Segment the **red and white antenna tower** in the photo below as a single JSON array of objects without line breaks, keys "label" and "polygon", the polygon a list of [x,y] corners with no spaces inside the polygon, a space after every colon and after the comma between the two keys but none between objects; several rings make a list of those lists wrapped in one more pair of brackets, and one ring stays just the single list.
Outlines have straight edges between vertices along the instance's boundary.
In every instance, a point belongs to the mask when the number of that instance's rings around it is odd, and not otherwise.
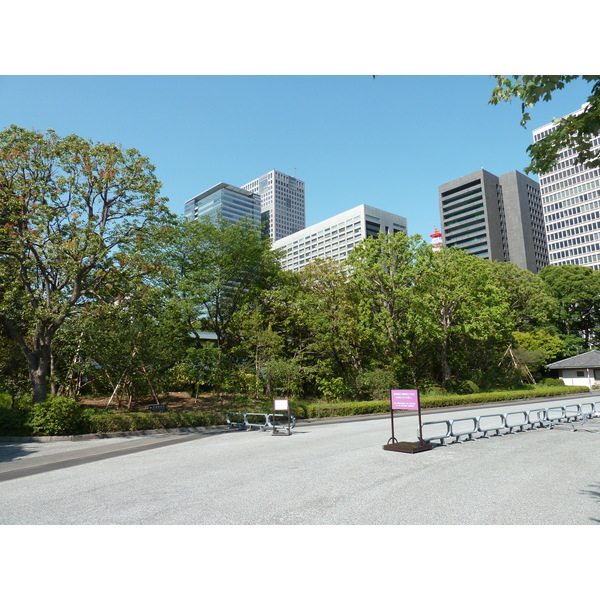
[{"label": "red and white antenna tower", "polygon": [[434,233],[429,236],[432,238],[431,246],[432,244],[433,251],[440,251],[442,244],[442,233],[436,228],[438,227],[434,227]]}]

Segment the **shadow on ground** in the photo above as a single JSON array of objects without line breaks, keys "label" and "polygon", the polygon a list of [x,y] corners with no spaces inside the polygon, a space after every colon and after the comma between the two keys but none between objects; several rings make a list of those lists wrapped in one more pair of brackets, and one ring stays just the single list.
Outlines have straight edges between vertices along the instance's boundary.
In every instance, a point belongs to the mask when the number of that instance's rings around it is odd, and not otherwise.
[{"label": "shadow on ground", "polygon": [[19,443],[0,443],[0,463],[9,462],[17,458],[21,458],[29,455],[35,452],[30,449],[25,448],[23,444]]},{"label": "shadow on ground", "polygon": [[[589,489],[580,491],[581,493],[589,496],[596,501],[600,502],[600,484],[592,484]],[[591,522],[600,523],[600,518],[594,518],[590,517]]]}]

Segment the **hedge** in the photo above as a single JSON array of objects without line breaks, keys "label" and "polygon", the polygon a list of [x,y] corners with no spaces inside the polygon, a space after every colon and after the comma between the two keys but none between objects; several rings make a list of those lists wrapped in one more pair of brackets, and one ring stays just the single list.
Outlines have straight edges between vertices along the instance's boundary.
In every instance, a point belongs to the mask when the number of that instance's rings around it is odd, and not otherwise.
[{"label": "hedge", "polygon": [[[86,433],[106,433],[208,426],[225,424],[224,415],[216,413],[193,411],[156,413],[146,412],[115,412],[76,408],[81,419],[70,416],[71,430],[62,429],[59,417],[58,409],[64,410],[64,405],[76,402],[62,398],[54,398],[32,409],[0,409],[0,436],[67,435]],[[587,386],[549,386],[529,390],[507,391],[458,395],[421,396],[421,407],[425,409],[546,397],[555,397],[560,395],[589,393]],[[291,411],[298,419],[387,413],[391,410],[389,400],[379,401],[350,401],[332,404],[318,403],[291,402]]]},{"label": "hedge", "polygon": [[161,429],[172,429],[190,427],[197,427],[224,424],[224,419],[219,415],[195,411],[185,412],[145,413],[140,412],[122,413],[108,413],[88,414],[86,418],[88,433],[126,432],[131,431]]},{"label": "hedge", "polygon": [[[505,391],[460,395],[420,396],[420,403],[422,409],[499,402],[531,398],[546,397],[575,394],[589,393],[589,388],[585,386],[572,386],[554,387],[540,388],[529,390]],[[307,418],[319,418],[337,416],[347,416],[390,412],[390,400],[382,401],[347,402],[332,404],[313,403],[302,406]]]}]

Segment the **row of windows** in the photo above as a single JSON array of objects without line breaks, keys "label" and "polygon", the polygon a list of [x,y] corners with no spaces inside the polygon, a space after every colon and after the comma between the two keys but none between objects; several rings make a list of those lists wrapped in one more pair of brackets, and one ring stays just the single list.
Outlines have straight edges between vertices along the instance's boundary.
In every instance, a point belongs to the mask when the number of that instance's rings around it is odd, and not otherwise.
[{"label": "row of windows", "polygon": [[[581,203],[596,198],[600,197],[600,191],[594,191],[571,198],[565,200],[546,207],[546,213],[550,213],[554,211],[565,207],[572,206],[581,205]],[[584,206],[583,211],[588,210],[595,207],[594,204],[596,203],[591,203]],[[589,207],[591,208],[585,208],[585,206]]]},{"label": "row of windows", "polygon": [[570,197],[580,193],[595,189],[600,187],[600,179],[587,183],[559,192],[544,197],[543,204],[547,204],[554,201]]},{"label": "row of windows", "polygon": [[570,187],[578,183],[599,177],[600,175],[600,169],[593,170],[586,170],[585,172],[575,176],[568,179],[564,179],[556,183],[543,187],[542,190],[545,195],[557,190],[566,189],[564,188]]},{"label": "row of windows", "polygon": [[595,270],[600,270],[600,253],[595,255],[591,255],[578,258],[570,259],[562,261],[553,262],[552,264],[561,265],[567,264],[582,265],[588,266]]},{"label": "row of windows", "polygon": [[600,238],[600,233],[591,233],[583,236],[575,237],[562,241],[549,244],[549,250],[556,250],[586,243]]},{"label": "row of windows", "polygon": [[597,212],[584,214],[578,217],[564,220],[557,223],[549,223],[547,226],[547,230],[552,230],[561,229],[566,226],[570,226],[579,224],[588,221],[592,221],[592,222],[600,220],[600,213],[598,210]]}]

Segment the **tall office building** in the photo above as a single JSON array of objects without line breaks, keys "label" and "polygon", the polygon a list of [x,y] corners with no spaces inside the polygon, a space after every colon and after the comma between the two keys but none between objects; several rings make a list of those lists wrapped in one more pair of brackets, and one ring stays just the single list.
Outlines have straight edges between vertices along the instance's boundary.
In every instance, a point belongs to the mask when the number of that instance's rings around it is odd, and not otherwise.
[{"label": "tall office building", "polygon": [[[596,270],[600,270],[600,168],[591,169],[575,163],[576,151],[570,148],[560,152],[559,162],[549,173],[539,176],[550,263],[555,265],[574,264],[588,266]],[[532,131],[534,142],[539,141],[557,127],[553,122]],[[592,139],[592,145],[597,148],[600,146],[600,135]],[[584,111],[585,104],[581,109],[571,114],[578,114]]]},{"label": "tall office building", "polygon": [[444,243],[446,247],[458,246],[470,254],[496,261],[511,262],[535,273],[548,264],[548,257],[540,193],[538,183],[516,170],[498,177],[482,169],[439,186],[439,201]]},{"label": "tall office building", "polygon": [[243,189],[259,195],[261,199],[262,217],[264,231],[274,241],[289,235],[305,227],[305,185],[303,181],[275,170],[273,170],[242,186]]},{"label": "tall office building", "polygon": [[364,204],[273,242],[273,249],[284,248],[285,254],[281,264],[285,270],[298,271],[311,262],[317,259],[333,259],[342,262],[359,242],[368,237],[375,237],[381,232],[388,234],[408,231],[406,218]]},{"label": "tall office building", "polygon": [[230,222],[235,223],[246,217],[259,228],[261,224],[261,203],[258,195],[226,183],[222,182],[185,202],[184,212],[185,216],[192,219],[199,219],[205,216],[212,217],[219,215]]}]

